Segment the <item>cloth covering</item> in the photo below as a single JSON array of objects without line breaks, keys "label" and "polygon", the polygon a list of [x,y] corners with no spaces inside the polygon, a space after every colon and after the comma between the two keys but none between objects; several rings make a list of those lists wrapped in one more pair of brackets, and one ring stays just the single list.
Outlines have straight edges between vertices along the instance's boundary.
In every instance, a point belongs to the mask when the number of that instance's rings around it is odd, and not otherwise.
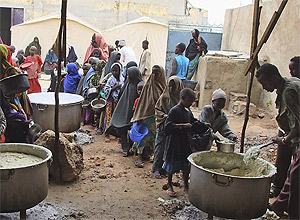
[{"label": "cloth covering", "polygon": [[[123,77],[120,73],[119,80],[118,80],[112,75],[108,80],[104,88],[104,91],[106,100],[108,100],[111,96],[115,103],[119,102],[118,101],[118,98],[120,90],[121,89],[118,89],[112,92],[112,88],[119,84],[123,85],[124,81]],[[117,66],[120,68],[120,71],[121,71],[121,65],[118,63],[116,63],[112,65],[112,67],[116,65]]]},{"label": "cloth covering", "polygon": [[[91,77],[97,72],[91,67],[87,74],[86,75],[84,79],[83,85],[83,89],[82,94],[84,97],[87,90],[89,87]],[[100,60],[96,58],[92,58],[98,63]]]},{"label": "cloth covering", "polygon": [[[108,47],[108,46],[105,41],[101,33],[95,33],[95,40],[97,44],[103,53],[105,63],[106,62],[107,62],[109,56]],[[86,53],[83,64],[88,62],[89,57],[90,58],[93,51],[95,49],[92,44],[88,47]]]},{"label": "cloth covering", "polygon": [[[172,76],[168,79],[167,86],[155,105],[155,110],[156,122],[157,126],[165,122],[166,119],[171,108],[175,106],[179,102],[180,98],[180,92],[183,88],[182,80],[178,77],[176,76]],[[175,86],[175,87],[174,91],[170,92],[169,83],[174,80]]]},{"label": "cloth covering", "polygon": [[78,70],[76,64],[72,63],[68,63],[70,64],[67,64],[67,69],[68,73],[65,78],[64,81],[64,92],[66,93],[70,93],[75,94],[76,92],[77,87],[81,77],[80,76],[78,72]]},{"label": "cloth covering", "polygon": [[218,89],[214,91],[212,95],[212,101],[216,100],[217,99],[226,99],[226,94],[222,89]]},{"label": "cloth covering", "polygon": [[143,120],[150,117],[155,116],[155,105],[160,96],[163,92],[166,86],[166,79],[165,72],[163,68],[164,67],[159,66],[159,71],[157,75],[151,74],[144,86],[138,103],[132,119],[131,121],[134,122],[141,120]]},{"label": "cloth covering", "polygon": [[[34,37],[34,40],[26,47],[25,52],[25,57],[29,56],[30,55],[29,51],[31,46],[35,46],[37,49],[36,54],[40,56],[41,54],[41,48],[42,50],[40,43],[39,45],[39,41],[38,37]],[[36,39],[37,41],[37,42],[35,41]]]},{"label": "cloth covering", "polygon": [[37,73],[40,73],[41,71],[41,67],[43,63],[41,57],[39,55],[35,55],[34,57],[29,56],[25,59],[24,63],[20,66],[22,69],[23,64],[24,66],[29,63],[33,64],[31,65],[26,69],[28,74],[28,79],[38,78]]},{"label": "cloth covering", "polygon": [[143,75],[143,78],[148,77],[151,73],[151,53],[149,49],[145,49],[147,50],[143,50],[143,51],[140,58],[139,67],[142,73],[144,72],[142,71],[145,71],[145,75]]},{"label": "cloth covering", "polygon": [[[55,63],[58,59],[56,55],[52,49],[49,49],[49,50],[46,56],[44,63],[46,63],[50,64]],[[53,54],[50,53],[53,52]]]},{"label": "cloth covering", "polygon": [[178,104],[171,109],[165,122],[165,127],[166,141],[164,155],[164,169],[168,168],[167,164],[172,165],[172,163],[176,161],[177,164],[187,164],[187,157],[192,153],[190,145],[188,139],[188,129],[179,129],[175,128],[175,124],[186,123],[190,123],[192,124],[195,120],[191,111],[180,104]]},{"label": "cloth covering", "polygon": [[[142,79],[141,73],[138,67],[130,67],[128,70],[128,74],[131,80],[126,86],[121,97],[120,98],[111,119],[110,126],[111,127],[121,128],[130,126],[131,124],[131,119],[133,115],[133,106],[135,101],[138,96],[137,89],[137,85]],[[107,130],[108,134],[109,132],[109,127]]]},{"label": "cloth covering", "polygon": [[71,46],[70,49],[69,53],[67,57],[67,64],[70,63],[74,63],[76,62],[78,58],[74,48],[75,47]]},{"label": "cloth covering", "polygon": [[121,60],[122,64],[126,66],[130,61],[132,61],[137,62],[135,54],[132,48],[127,46],[123,46],[120,50],[121,57],[120,62]]},{"label": "cloth covering", "polygon": [[200,54],[197,54],[195,58],[194,59],[189,61],[188,69],[187,73],[187,77],[185,77],[189,80],[191,80],[195,73],[198,66],[198,65]]},{"label": "cloth covering", "polygon": [[112,64],[116,62],[115,59],[118,54],[119,54],[121,53],[115,51],[113,52],[112,52],[105,67],[104,74],[105,77],[109,72],[110,74]]}]

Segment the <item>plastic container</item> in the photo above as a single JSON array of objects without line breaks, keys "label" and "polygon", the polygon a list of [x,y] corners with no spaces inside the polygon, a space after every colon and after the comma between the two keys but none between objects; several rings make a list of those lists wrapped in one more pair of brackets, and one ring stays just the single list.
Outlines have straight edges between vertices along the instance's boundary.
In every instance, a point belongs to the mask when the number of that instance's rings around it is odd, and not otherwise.
[{"label": "plastic container", "polygon": [[142,123],[138,124],[136,121],[133,125],[129,135],[131,140],[135,142],[140,142],[148,133],[148,129],[146,125]]}]

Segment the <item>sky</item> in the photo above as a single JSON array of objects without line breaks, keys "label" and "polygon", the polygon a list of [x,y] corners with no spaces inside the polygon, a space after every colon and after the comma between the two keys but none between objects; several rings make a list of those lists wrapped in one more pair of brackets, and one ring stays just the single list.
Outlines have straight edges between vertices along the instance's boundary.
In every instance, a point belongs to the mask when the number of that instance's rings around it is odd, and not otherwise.
[{"label": "sky", "polygon": [[219,25],[224,23],[224,18],[226,9],[240,7],[240,6],[244,6],[250,4],[252,4],[253,0],[189,0],[189,1],[194,7],[201,8],[208,10],[208,20],[209,24],[214,25]]}]

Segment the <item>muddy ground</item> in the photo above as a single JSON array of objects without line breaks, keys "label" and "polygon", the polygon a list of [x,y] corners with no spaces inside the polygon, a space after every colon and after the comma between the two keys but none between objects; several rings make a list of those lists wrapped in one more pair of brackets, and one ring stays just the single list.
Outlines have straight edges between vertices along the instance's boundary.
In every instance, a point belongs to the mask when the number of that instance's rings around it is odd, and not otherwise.
[{"label": "muddy ground", "polygon": [[[205,219],[207,215],[191,206],[185,207],[183,211],[174,215],[175,211],[183,208],[188,201],[187,195],[182,188],[176,187],[178,201],[168,201],[171,199],[161,187],[166,183],[166,179],[157,179],[152,176],[151,171],[152,162],[145,163],[145,168],[135,168],[134,163],[135,157],[132,156],[127,158],[122,157],[121,150],[117,145],[117,141],[112,137],[111,143],[104,143],[104,136],[98,135],[90,126],[83,126],[81,129],[90,131],[94,138],[94,142],[83,146],[85,168],[77,181],[72,183],[60,184],[50,183],[48,196],[43,203],[27,211],[27,219],[99,219],[169,219],[173,218],[182,219]],[[267,115],[263,119],[257,118],[250,118],[247,134],[247,147],[266,142],[277,133],[277,127],[274,118]],[[243,116],[238,116],[234,117],[230,117],[230,125],[233,131],[239,136],[241,131],[243,120]],[[269,147],[264,149],[261,155],[263,158],[273,163],[276,155],[276,149]],[[16,219],[19,213],[12,213],[10,214],[0,214],[0,219]],[[198,117],[199,111],[194,111],[195,116]],[[173,180],[178,181],[179,175]],[[238,146],[236,151],[239,151]]]},{"label": "muddy ground", "polygon": [[[110,143],[105,143],[103,136],[97,135],[93,128],[86,126],[80,128],[85,131],[89,131],[93,137],[93,143],[83,146],[85,168],[77,181],[71,183],[57,184],[50,182],[48,196],[43,202],[32,208],[27,211],[27,219],[30,220],[83,219],[81,220],[89,219],[93,220],[102,219],[173,219],[187,220],[202,219],[207,218],[207,214],[200,211],[189,204],[187,194],[180,187],[174,187],[177,194],[177,198],[172,200],[161,187],[168,181],[165,179],[157,179],[153,177],[151,172],[152,162],[145,163],[145,168],[135,168],[134,163],[135,157],[132,156],[127,158],[122,157],[121,149],[117,146],[117,142],[113,137]],[[266,114],[264,118],[250,118],[247,131],[246,149],[251,146],[267,142],[271,137],[275,136],[277,132],[276,119]],[[244,118],[243,116],[237,116],[233,117],[229,117],[229,123],[232,130],[239,136],[241,132]],[[274,164],[276,155],[276,149],[269,147],[262,151],[261,157]],[[18,213],[0,214],[0,219],[7,220],[18,219]],[[41,82],[44,92],[50,82],[49,76],[43,75]],[[199,110],[193,109],[195,118],[199,116]],[[84,139],[84,137],[80,137],[82,144],[89,141]],[[180,178],[178,174],[174,180],[178,182]],[[235,151],[239,153],[239,146],[237,145]],[[271,216],[269,219],[276,219]]]}]

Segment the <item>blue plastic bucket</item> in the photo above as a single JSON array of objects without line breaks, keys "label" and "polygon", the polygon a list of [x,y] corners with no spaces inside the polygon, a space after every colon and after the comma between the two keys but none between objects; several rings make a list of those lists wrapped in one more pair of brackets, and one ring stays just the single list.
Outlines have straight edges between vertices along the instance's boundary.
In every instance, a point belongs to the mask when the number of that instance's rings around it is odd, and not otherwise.
[{"label": "blue plastic bucket", "polygon": [[138,124],[136,121],[133,125],[129,135],[131,140],[135,142],[140,142],[148,133],[148,129],[146,125],[142,123]]}]

